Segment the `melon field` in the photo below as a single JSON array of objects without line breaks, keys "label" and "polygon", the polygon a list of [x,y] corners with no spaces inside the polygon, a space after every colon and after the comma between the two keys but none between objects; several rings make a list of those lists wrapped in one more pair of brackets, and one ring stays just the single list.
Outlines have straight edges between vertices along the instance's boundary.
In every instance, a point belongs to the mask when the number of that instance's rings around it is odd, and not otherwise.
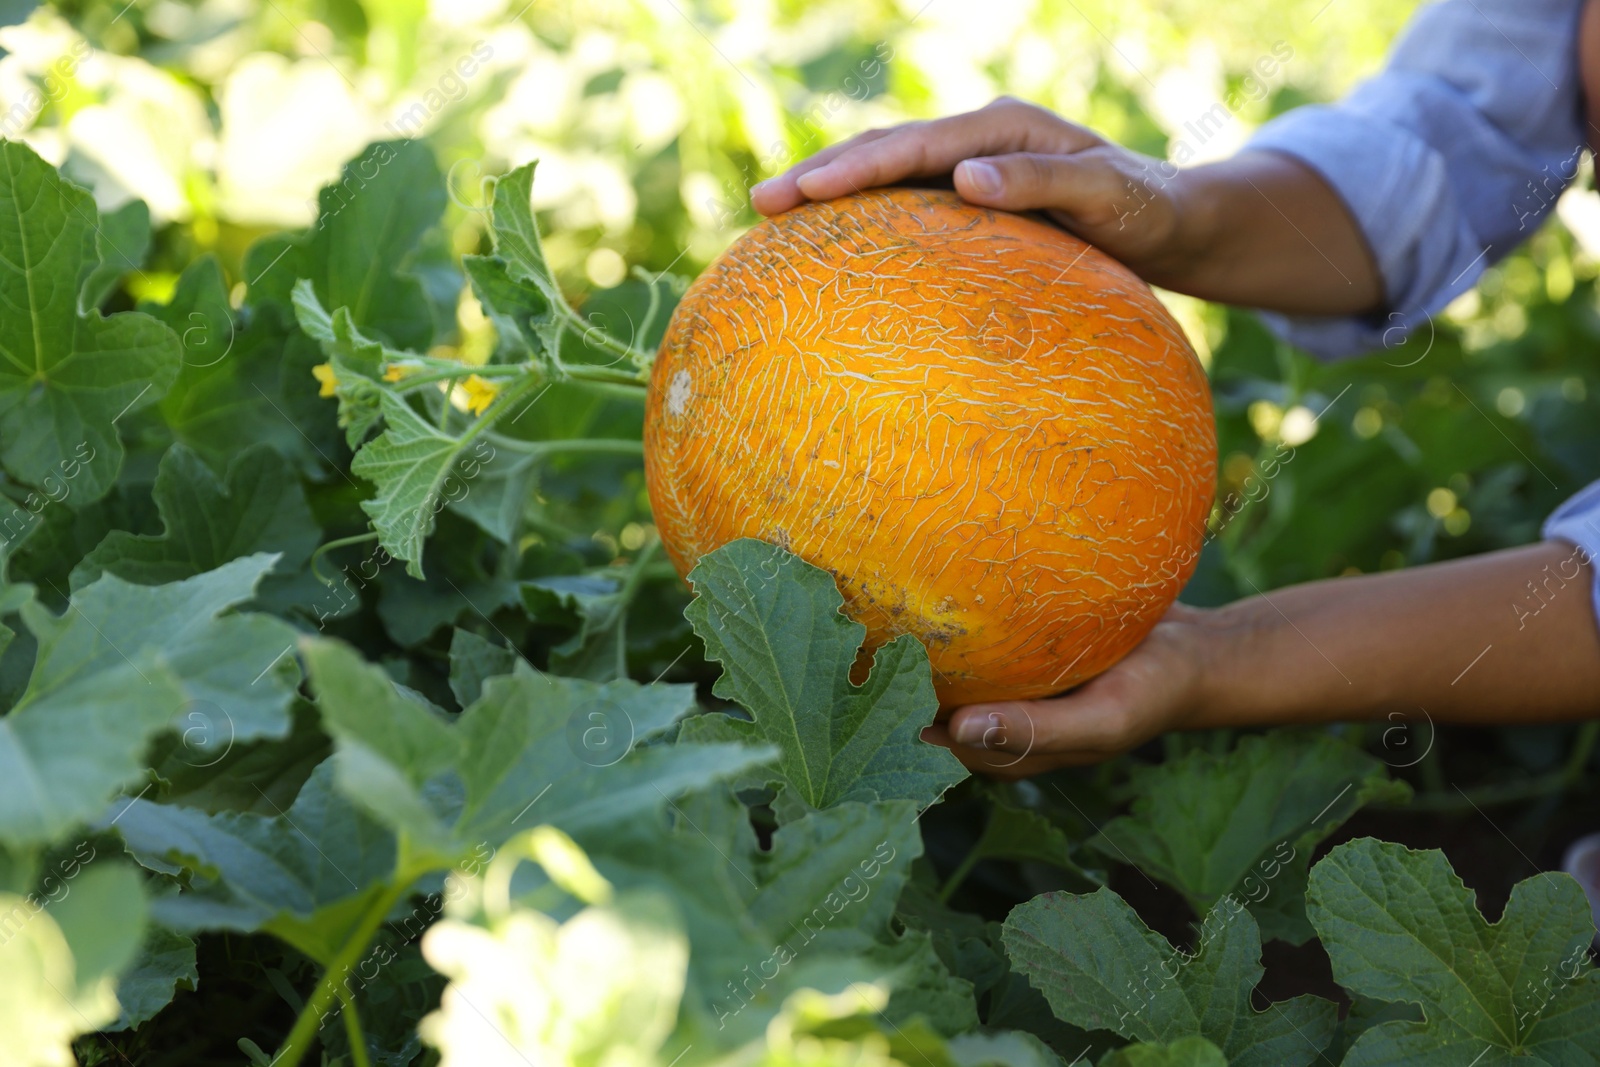
[{"label": "melon field", "polygon": [[[661,369],[692,367],[679,304],[736,322],[743,275],[712,264],[754,224],[747,185],[856,128],[956,109],[965,94],[1028,93],[1145,152],[1204,147],[1172,103],[1168,72],[1216,82],[1229,129],[1340,91],[1376,63],[1410,5],[1243,3],[1225,13],[1178,4],[968,4],[414,3],[409,0],[282,0],[260,4],[81,2],[0,9],[0,1067],[515,1067],[1351,1067],[1600,1063],[1600,999],[1589,901],[1560,865],[1568,843],[1600,828],[1599,724],[1466,729],[1417,715],[1315,728],[1173,733],[1103,763],[1014,780],[970,770],[920,734],[940,713],[946,636],[853,619],[850,572],[806,562],[806,527],[780,508],[833,477],[822,458],[711,534],[690,500],[663,497],[658,417],[692,402]],[[1206,607],[1304,580],[1401,568],[1537,540],[1542,517],[1600,469],[1600,200],[1587,169],[1567,209],[1461,302],[1362,358],[1324,365],[1278,341],[1253,315],[1168,295],[1173,363],[1196,377],[1169,420],[1215,418],[1216,451],[1187,434],[1205,481],[1181,502],[1205,516],[1182,601]],[[819,405],[790,395],[704,431],[720,457],[776,446]],[[730,508],[743,484],[709,466],[683,485]],[[890,548],[843,527],[855,559],[885,561]],[[965,478],[1007,479],[995,448]],[[1072,75],[1042,77],[1041,45]]]}]

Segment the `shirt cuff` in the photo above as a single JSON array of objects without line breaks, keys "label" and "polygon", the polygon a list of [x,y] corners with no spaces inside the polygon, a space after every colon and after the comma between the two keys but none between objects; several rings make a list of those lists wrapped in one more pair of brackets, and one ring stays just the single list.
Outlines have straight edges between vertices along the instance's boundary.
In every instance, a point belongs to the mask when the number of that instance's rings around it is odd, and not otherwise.
[{"label": "shirt cuff", "polygon": [[1279,152],[1296,159],[1320,175],[1340,197],[1367,240],[1384,284],[1389,313],[1363,317],[1308,317],[1263,313],[1268,328],[1320,358],[1330,359],[1398,345],[1409,332],[1429,324],[1431,315],[1474,284],[1486,258],[1456,202],[1442,155],[1420,137],[1383,118],[1331,105],[1300,107],[1262,126],[1246,148]]},{"label": "shirt cuff", "polygon": [[[1576,546],[1575,562],[1592,562],[1600,560],[1600,481],[1592,483],[1558,507],[1545,521],[1542,530],[1543,538],[1563,540]],[[1600,566],[1596,566],[1591,598],[1598,619],[1600,619]]]}]

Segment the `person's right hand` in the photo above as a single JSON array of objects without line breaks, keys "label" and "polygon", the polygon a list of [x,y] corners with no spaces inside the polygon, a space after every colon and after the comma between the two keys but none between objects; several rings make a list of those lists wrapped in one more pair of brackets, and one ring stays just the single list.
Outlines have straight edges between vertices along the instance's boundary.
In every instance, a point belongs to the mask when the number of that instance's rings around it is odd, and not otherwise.
[{"label": "person's right hand", "polygon": [[908,179],[953,175],[956,192],[973,204],[1015,211],[1041,209],[1062,226],[1112,255],[1149,280],[1171,279],[1193,256],[1176,167],[1127,150],[1036,105],[1003,96],[980,110],[961,115],[865,132],[827,149],[751,189],[753,207],[764,215],[775,215],[809,200],[823,200]]}]

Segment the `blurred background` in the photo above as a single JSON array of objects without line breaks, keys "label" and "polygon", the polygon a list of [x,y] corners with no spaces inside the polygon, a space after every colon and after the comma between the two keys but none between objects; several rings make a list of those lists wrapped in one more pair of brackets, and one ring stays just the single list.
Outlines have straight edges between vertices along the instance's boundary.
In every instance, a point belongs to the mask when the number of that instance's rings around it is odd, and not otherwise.
[{"label": "blurred background", "polygon": [[[1389,0],[1242,0],[1224,5],[1188,0],[738,0],[151,0],[33,4],[0,0],[0,133],[24,140],[93,190],[104,212],[137,197],[148,204],[156,232],[147,271],[128,282],[132,299],[166,300],[180,268],[202,251],[215,252],[237,284],[245,247],[265,233],[312,222],[316,191],[371,139],[426,137],[451,177],[448,238],[457,253],[486,246],[481,178],[538,158],[535,194],[551,260],[575,301],[625,281],[631,265],[692,276],[753,222],[747,187],[838,138],[867,127],[974,108],[1005,92],[1041,103],[1146,153],[1192,162],[1228,155],[1266,118],[1303,103],[1334,98],[1376,67],[1414,4]],[[1216,535],[1186,599],[1207,603],[1305,578],[1390,567],[1532,540],[1546,511],[1600,471],[1592,381],[1600,207],[1587,165],[1548,226],[1437,322],[1365,359],[1324,367],[1274,341],[1249,315],[1164,293],[1214,375],[1222,443]],[[488,328],[469,290],[462,293],[454,347],[465,359],[488,349]]]}]

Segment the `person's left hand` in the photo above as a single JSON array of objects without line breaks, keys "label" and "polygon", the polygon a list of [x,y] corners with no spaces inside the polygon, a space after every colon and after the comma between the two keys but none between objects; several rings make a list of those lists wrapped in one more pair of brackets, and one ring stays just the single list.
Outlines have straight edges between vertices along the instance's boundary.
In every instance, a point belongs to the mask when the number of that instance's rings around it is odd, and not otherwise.
[{"label": "person's left hand", "polygon": [[1162,733],[1187,726],[1205,699],[1208,666],[1219,661],[1212,644],[1224,637],[1214,612],[1175,603],[1139,646],[1111,668],[1061,697],[969,705],[922,732],[925,740],[949,748],[971,771],[1003,779],[1020,779],[1060,767],[1099,762],[1129,750]]}]

